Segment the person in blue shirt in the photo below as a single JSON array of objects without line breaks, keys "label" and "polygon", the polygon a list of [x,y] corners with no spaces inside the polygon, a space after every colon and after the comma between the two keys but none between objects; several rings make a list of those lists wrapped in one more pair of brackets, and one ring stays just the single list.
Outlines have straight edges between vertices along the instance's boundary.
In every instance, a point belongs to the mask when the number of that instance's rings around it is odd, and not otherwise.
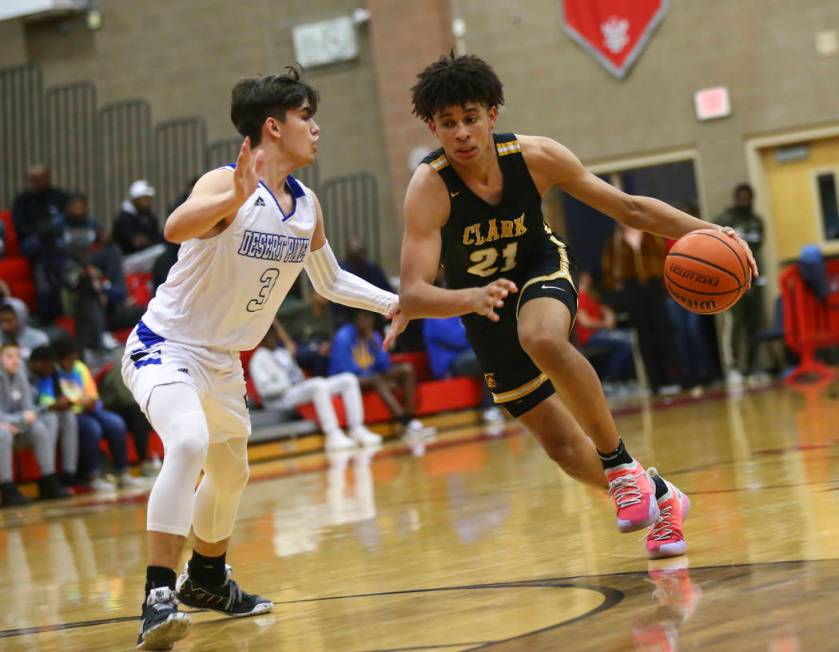
[{"label": "person in blue shirt", "polygon": [[[418,439],[432,436],[437,429],[424,426],[420,420],[414,418],[415,387],[416,385],[414,368],[408,363],[393,364],[383,347],[381,335],[374,330],[375,314],[358,309],[353,314],[351,321],[337,331],[332,344],[329,371],[330,375],[349,372],[358,376],[361,390],[373,389],[378,393],[394,417],[404,424],[403,438]],[[394,388],[400,389],[404,398],[402,404],[396,399]]]},{"label": "person in blue shirt", "polygon": [[483,421],[488,424],[499,425],[504,423],[504,416],[500,409],[494,406],[491,394],[486,384],[478,360],[471,345],[467,340],[464,325],[459,317],[451,317],[436,319],[425,319],[423,325],[423,336],[432,374],[435,379],[463,376],[474,377],[481,379],[482,395]]}]

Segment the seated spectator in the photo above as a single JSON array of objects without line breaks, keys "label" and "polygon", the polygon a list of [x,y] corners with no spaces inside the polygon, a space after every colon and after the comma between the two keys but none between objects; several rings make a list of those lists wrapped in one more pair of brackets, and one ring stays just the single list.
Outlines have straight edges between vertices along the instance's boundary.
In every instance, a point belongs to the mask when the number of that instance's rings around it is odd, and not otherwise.
[{"label": "seated spectator", "polygon": [[[413,418],[415,395],[415,372],[409,363],[393,364],[382,346],[382,337],[374,330],[375,314],[357,309],[352,322],[341,327],[336,334],[332,345],[330,365],[330,375],[350,372],[359,377],[361,390],[374,389],[386,404],[394,417],[402,421],[404,425],[403,437],[411,440],[434,435],[436,429],[424,426],[418,419]],[[404,398],[401,406],[393,392],[395,386],[402,390]]]},{"label": "seated spectator", "polygon": [[601,373],[603,382],[621,382],[634,376],[634,365],[631,333],[624,329],[617,329],[614,312],[609,307],[602,304],[591,294],[592,278],[590,272],[582,271],[579,278],[578,299],[578,309],[574,327],[574,331],[578,344],[582,347],[598,347],[606,350],[607,360]]},{"label": "seated spectator", "polygon": [[63,220],[61,230],[61,242],[66,252],[75,260],[88,260],[93,247],[99,236],[99,227],[96,222],[88,213],[88,205],[86,195],[79,193],[69,195],[63,214]]},{"label": "seated spectator", "polygon": [[42,237],[53,238],[68,197],[65,191],[52,186],[49,167],[38,162],[27,169],[27,181],[29,189],[17,195],[13,201],[12,220],[22,253],[29,258],[39,250]]},{"label": "seated spectator", "polygon": [[114,239],[126,255],[137,252],[164,241],[158,219],[152,210],[152,202],[156,193],[155,189],[144,180],[136,180],[129,189],[129,197],[123,203],[114,223],[113,232]]},{"label": "seated spectator", "polygon": [[49,344],[49,337],[42,331],[28,325],[29,315],[25,303],[18,301],[0,304],[0,335],[2,335],[2,342],[13,342],[18,345],[24,359],[28,359],[32,350],[40,346]]},{"label": "seated spectator", "polygon": [[423,323],[423,334],[432,374],[435,379],[440,379],[458,376],[464,376],[480,378],[483,397],[481,406],[483,410],[482,417],[484,422],[491,425],[504,424],[504,416],[500,409],[494,406],[491,394],[485,382],[483,373],[474,351],[466,338],[465,328],[459,317],[436,319],[425,319]]},{"label": "seated spectator", "polygon": [[[288,410],[309,402],[313,402],[320,425],[325,435],[325,449],[330,450],[352,448],[356,444],[363,446],[381,444],[381,437],[365,428],[362,400],[358,377],[351,373],[341,373],[327,378],[315,377],[306,379],[294,358],[296,346],[279,322],[275,321],[251,359],[249,365],[249,372],[266,407]],[[333,394],[340,394],[344,403],[349,429],[349,438],[340,429],[332,401]]]},{"label": "seated spectator", "polygon": [[[329,302],[317,293],[313,293],[310,301],[301,318],[293,320],[298,327],[293,335],[300,344],[297,350],[297,362],[310,376],[327,376],[329,372],[332,339],[335,334],[333,313],[329,308]],[[281,307],[280,314],[284,313]]]},{"label": "seated spectator", "polygon": [[99,385],[100,395],[104,408],[113,412],[123,418],[128,430],[133,436],[138,459],[141,463],[141,471],[144,476],[153,477],[157,475],[162,465],[160,458],[155,455],[149,455],[148,444],[152,428],[142,411],[123,381],[120,364],[115,364],[104,376]]},{"label": "seated spectator", "polygon": [[55,366],[55,359],[51,346],[40,346],[32,351],[28,363],[29,376],[34,392],[34,401],[40,410],[42,419],[54,422],[58,433],[62,463],[61,483],[67,488],[76,487],[80,484],[76,476],[79,456],[79,436],[76,416],[72,410],[72,403],[62,392]]},{"label": "seated spectator", "polygon": [[[369,260],[367,249],[363,241],[357,236],[351,236],[347,245],[345,260],[340,263],[342,268],[376,286],[389,292],[395,292],[383,268],[377,262]],[[354,309],[340,304],[332,304],[332,308],[338,327],[352,320]],[[378,328],[383,324],[380,317],[376,315]]]},{"label": "seated spectator", "polygon": [[29,188],[15,198],[12,211],[12,219],[20,244],[21,253],[29,259],[32,267],[36,292],[36,315],[45,322],[49,322],[62,313],[61,294],[64,282],[66,258],[59,244],[61,218],[67,199],[67,193],[51,185],[49,169],[44,164],[36,164],[29,168],[27,177]]},{"label": "seated spectator", "polygon": [[55,475],[55,458],[57,434],[56,425],[39,417],[35,409],[30,386],[22,361],[20,348],[14,342],[5,342],[0,347],[0,485],[3,506],[28,504],[28,500],[19,493],[13,481],[13,450],[29,446],[33,448],[42,475],[39,481],[39,498],[44,499],[62,498],[71,495]]},{"label": "seated spectator", "polygon": [[115,486],[101,476],[100,469],[99,441],[104,437],[109,447],[118,484],[123,487],[137,486],[141,482],[128,473],[127,436],[125,423],[120,416],[103,408],[99,396],[98,390],[89,369],[79,358],[79,347],[68,338],[55,342],[54,351],[58,365],[57,372],[62,393],[72,402],[78,425],[80,446],[79,477],[95,490],[111,490]]}]

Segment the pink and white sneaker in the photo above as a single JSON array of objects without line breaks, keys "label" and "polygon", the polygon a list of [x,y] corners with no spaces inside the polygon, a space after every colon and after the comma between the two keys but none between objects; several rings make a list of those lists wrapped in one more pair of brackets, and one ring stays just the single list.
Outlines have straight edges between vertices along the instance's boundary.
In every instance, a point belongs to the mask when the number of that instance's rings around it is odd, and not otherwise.
[{"label": "pink and white sneaker", "polygon": [[[655,559],[679,556],[685,553],[687,548],[683,532],[683,523],[690,511],[690,499],[673,484],[665,480],[668,489],[667,493],[658,500],[660,515],[647,534],[646,541],[647,554],[650,559]],[[658,475],[656,469],[651,468],[647,471],[651,477]]]},{"label": "pink and white sneaker", "polygon": [[640,463],[634,461],[630,464],[626,464],[605,470],[609,486],[609,493],[615,502],[617,510],[617,525],[620,532],[632,532],[649,526],[655,522],[659,515],[659,506],[655,498],[655,486],[650,477]]}]

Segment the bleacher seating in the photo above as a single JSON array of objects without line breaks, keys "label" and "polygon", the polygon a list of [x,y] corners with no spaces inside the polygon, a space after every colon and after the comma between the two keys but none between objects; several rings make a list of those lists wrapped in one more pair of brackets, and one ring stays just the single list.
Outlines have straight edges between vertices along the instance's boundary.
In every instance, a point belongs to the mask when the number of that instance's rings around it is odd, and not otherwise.
[{"label": "bleacher seating", "polygon": [[13,296],[18,297],[26,303],[30,310],[35,310],[35,289],[34,280],[29,262],[25,257],[19,255],[19,243],[12,222],[10,211],[0,211],[0,221],[4,222],[6,227],[6,235],[5,239],[6,245],[4,255],[0,260],[0,276],[8,285]]}]

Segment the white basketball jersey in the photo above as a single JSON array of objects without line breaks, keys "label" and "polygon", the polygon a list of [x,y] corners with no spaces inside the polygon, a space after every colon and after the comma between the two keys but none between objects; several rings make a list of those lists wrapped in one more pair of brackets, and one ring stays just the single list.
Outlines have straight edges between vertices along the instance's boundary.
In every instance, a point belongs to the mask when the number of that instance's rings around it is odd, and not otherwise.
[{"label": "white basketball jersey", "polygon": [[183,344],[232,350],[248,350],[254,348],[265,335],[279,307],[302,269],[316,223],[316,208],[311,190],[289,175],[286,186],[295,200],[291,213],[285,215],[273,193],[261,182],[254,193],[244,202],[232,223],[219,235],[206,239],[191,239],[181,245],[177,261],[169,272],[166,282],[159,287],[142,320],[149,329],[163,338]]}]

